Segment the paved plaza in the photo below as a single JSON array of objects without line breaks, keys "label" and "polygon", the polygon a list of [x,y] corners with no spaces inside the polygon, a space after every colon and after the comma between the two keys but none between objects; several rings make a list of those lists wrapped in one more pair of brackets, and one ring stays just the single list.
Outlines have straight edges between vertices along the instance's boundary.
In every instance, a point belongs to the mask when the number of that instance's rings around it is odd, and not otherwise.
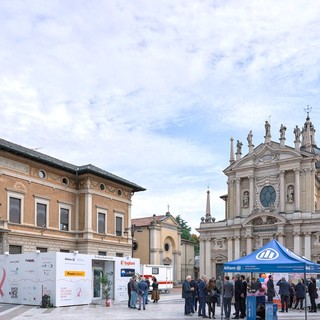
[{"label": "paved plaza", "polygon": [[[196,314],[192,317],[184,316],[184,301],[181,297],[181,288],[175,288],[170,294],[162,294],[158,304],[150,303],[146,306],[146,310],[135,310],[129,309],[126,302],[115,303],[110,307],[106,307],[102,304],[64,307],[45,309],[32,306],[0,304],[0,320],[10,320],[12,319],[21,320],[31,319],[40,320],[61,320],[74,319],[93,320],[106,319],[119,320],[168,319],[203,319]],[[289,311],[289,313],[278,313],[278,318],[282,320],[304,320],[304,313],[297,311]],[[308,319],[317,320],[320,318],[320,313],[308,313]],[[216,307],[216,319],[221,319],[220,307]]]}]

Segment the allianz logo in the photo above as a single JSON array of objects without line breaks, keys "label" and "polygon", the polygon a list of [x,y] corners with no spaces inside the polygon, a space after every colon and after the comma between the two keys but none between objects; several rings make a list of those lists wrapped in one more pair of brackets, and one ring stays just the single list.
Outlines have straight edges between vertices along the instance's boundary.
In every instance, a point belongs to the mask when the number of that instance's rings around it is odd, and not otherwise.
[{"label": "allianz logo", "polygon": [[267,248],[257,254],[256,257],[259,260],[274,260],[278,258],[279,257],[279,253],[275,250],[271,248]]}]

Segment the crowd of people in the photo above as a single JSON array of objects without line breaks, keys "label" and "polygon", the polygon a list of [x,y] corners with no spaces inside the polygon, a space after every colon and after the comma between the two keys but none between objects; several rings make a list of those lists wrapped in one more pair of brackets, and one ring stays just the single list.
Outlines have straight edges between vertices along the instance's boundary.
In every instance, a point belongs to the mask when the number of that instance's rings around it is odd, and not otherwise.
[{"label": "crowd of people", "polygon": [[[142,277],[140,279],[137,275],[133,275],[127,285],[128,299],[128,307],[132,309],[136,309],[141,310],[141,306],[146,311],[146,305],[149,301],[148,298],[148,294],[150,287],[152,288],[151,299],[154,303],[158,303],[160,298],[159,291],[159,285],[156,277],[152,277],[152,283],[150,286],[150,279]],[[138,308],[136,307],[138,303]]]},{"label": "crowd of people", "polygon": [[[287,312],[291,309],[297,309],[304,310],[306,296],[308,293],[310,300],[309,312],[317,312],[316,300],[318,296],[315,278],[311,277],[305,286],[303,279],[299,279],[296,284],[291,281],[287,281],[285,277],[282,278],[275,284],[272,274],[266,276],[264,273],[264,277],[255,279],[253,278],[247,278],[243,275],[236,275],[231,279],[226,275],[223,282],[220,277],[207,279],[207,276],[203,275],[197,280],[193,279],[192,276],[187,276],[182,285],[182,296],[185,300],[184,314],[187,316],[192,316],[197,312],[199,317],[206,318],[215,319],[215,305],[220,306],[221,298],[223,302],[223,312],[226,320],[233,319],[244,319],[246,316],[246,299],[248,294],[263,297],[261,306],[257,307],[257,314],[264,318],[265,310],[265,301],[273,302],[274,298],[277,297],[281,300],[281,310],[278,312]],[[232,303],[234,307],[233,317],[231,318]],[[280,289],[276,292],[275,285]]]},{"label": "crowd of people", "polygon": [[199,279],[197,281],[188,275],[182,285],[182,296],[185,300],[185,305],[184,314],[188,316],[193,316],[194,313],[198,312],[198,317],[206,318],[215,319],[215,309],[216,303],[219,307],[220,303],[220,296],[222,289],[222,282],[221,278],[216,279],[212,278],[208,280],[206,276],[204,275]]}]

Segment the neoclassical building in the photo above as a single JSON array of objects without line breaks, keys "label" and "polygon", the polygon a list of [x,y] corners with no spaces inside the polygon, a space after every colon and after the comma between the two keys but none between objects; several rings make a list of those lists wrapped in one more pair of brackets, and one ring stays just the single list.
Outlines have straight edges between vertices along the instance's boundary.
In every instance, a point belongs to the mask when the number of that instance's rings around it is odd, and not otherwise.
[{"label": "neoclassical building", "polygon": [[132,228],[134,232],[133,247],[133,258],[140,258],[140,264],[167,265],[171,265],[173,268],[173,281],[181,281],[181,233],[180,226],[171,214],[168,212],[164,215],[155,215],[147,217],[132,219]]},{"label": "neoclassical building", "polygon": [[296,253],[314,261],[320,263],[320,150],[315,143],[315,129],[310,119],[308,111],[306,121],[301,129],[297,126],[290,130],[293,134],[287,136],[294,141],[294,147],[286,146],[286,127],[281,125],[278,135],[278,141],[272,141],[271,136],[271,127],[267,120],[265,124],[265,134],[264,141],[256,147],[253,144],[253,135],[250,130],[247,138],[248,146],[248,152],[242,157],[242,142],[238,140],[234,155],[233,139],[231,139],[230,154],[230,165],[223,171],[227,177],[228,192],[220,198],[225,201],[225,220],[217,221],[211,216],[210,207],[208,199],[206,214],[197,230],[200,234],[200,273],[215,276],[221,275],[224,262],[231,261],[246,255],[259,248],[274,238]]},{"label": "neoclassical building", "polygon": [[31,149],[0,139],[0,254],[7,253],[45,252],[49,251],[72,252],[113,256],[131,256],[131,239],[125,232],[131,225],[131,213],[132,197],[134,193],[146,190],[138,185],[92,165],[77,166],[54,158]]}]

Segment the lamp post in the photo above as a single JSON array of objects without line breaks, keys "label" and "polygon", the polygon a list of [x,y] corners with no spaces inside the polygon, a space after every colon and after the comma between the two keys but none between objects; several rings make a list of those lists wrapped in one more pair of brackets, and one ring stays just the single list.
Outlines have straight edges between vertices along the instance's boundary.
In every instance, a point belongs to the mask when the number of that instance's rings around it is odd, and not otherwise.
[{"label": "lamp post", "polygon": [[132,224],[130,228],[125,228],[127,234],[130,229],[131,235],[131,241],[132,239],[131,248],[131,256],[133,259],[134,243],[134,237],[135,231],[140,232],[142,232],[141,227],[138,227],[134,224]]}]

